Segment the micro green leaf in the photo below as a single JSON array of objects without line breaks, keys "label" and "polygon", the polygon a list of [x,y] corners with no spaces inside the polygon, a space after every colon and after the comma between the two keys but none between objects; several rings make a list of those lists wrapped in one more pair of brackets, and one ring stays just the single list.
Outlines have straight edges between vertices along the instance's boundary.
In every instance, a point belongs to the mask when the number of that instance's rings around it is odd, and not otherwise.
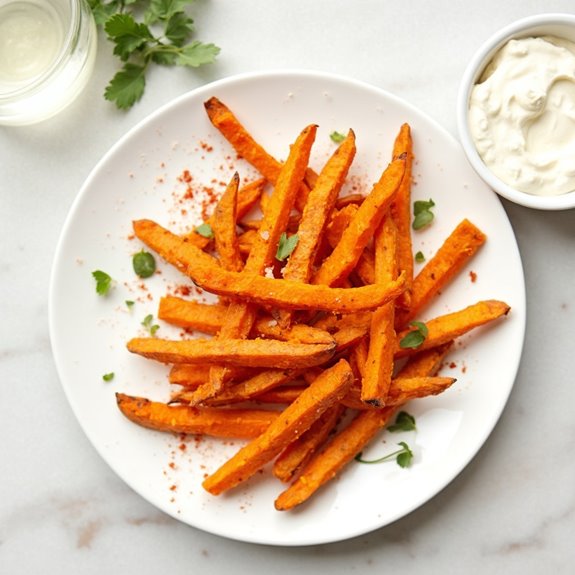
[{"label": "micro green leaf", "polygon": [[412,431],[416,429],[416,425],[415,418],[410,414],[404,411],[400,411],[397,416],[394,424],[387,427],[387,430],[391,432]]},{"label": "micro green leaf", "polygon": [[214,238],[214,233],[212,228],[210,224],[209,224],[205,222],[204,223],[198,226],[194,229],[195,232],[204,237],[210,239]]},{"label": "micro green leaf", "polygon": [[114,372],[110,372],[103,375],[102,378],[105,382],[109,382],[113,380],[115,375]]},{"label": "micro green leaf", "polygon": [[110,275],[100,270],[96,270],[91,273],[93,277],[96,281],[96,292],[102,296],[106,296],[111,288],[112,284],[112,279]]},{"label": "micro green leaf", "polygon": [[156,264],[154,256],[150,253],[143,250],[134,255],[132,259],[133,268],[135,273],[140,277],[145,279],[151,276],[155,273],[156,268]]},{"label": "micro green leaf", "polygon": [[150,334],[152,336],[154,336],[156,332],[159,328],[160,326],[156,324],[154,324],[154,318],[152,314],[148,314],[144,319],[142,322],[142,324]]},{"label": "micro green leaf", "polygon": [[405,468],[410,466],[413,458],[413,453],[406,442],[400,442],[398,445],[402,448],[400,449],[374,460],[365,460],[362,456],[362,451],[355,456],[355,460],[360,463],[367,464],[377,464],[386,462],[395,459],[397,464],[401,467]]},{"label": "micro green leaf", "polygon": [[416,263],[421,263],[425,262],[426,259],[425,256],[422,251],[419,251],[415,254],[414,258]]},{"label": "micro green leaf", "polygon": [[280,237],[277,250],[276,257],[279,261],[283,261],[289,257],[295,248],[299,240],[298,234],[294,234],[288,237],[284,231]]},{"label": "micro green leaf", "polygon": [[403,349],[413,349],[417,348],[422,345],[426,338],[428,334],[428,330],[427,326],[423,323],[418,321],[414,321],[409,324],[415,328],[407,333],[400,341],[400,347]]},{"label": "micro green leaf", "polygon": [[432,199],[428,201],[424,201],[420,200],[414,202],[414,207],[413,211],[414,215],[414,219],[412,224],[413,230],[418,230],[423,228],[430,224],[434,220],[434,215],[431,209],[436,206]]},{"label": "micro green leaf", "polygon": [[345,135],[337,131],[333,131],[330,135],[330,139],[335,143],[340,143],[344,141],[345,139]]}]

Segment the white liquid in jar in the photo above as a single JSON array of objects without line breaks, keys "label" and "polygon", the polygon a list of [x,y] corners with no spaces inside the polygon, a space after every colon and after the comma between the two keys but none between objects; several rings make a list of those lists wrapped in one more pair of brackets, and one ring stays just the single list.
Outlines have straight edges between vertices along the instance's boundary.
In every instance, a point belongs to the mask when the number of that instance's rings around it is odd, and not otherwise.
[{"label": "white liquid in jar", "polygon": [[59,14],[48,2],[39,3],[26,1],[17,1],[0,6],[0,89],[16,88],[20,85],[28,84],[50,68],[56,59],[64,41],[64,30]]}]

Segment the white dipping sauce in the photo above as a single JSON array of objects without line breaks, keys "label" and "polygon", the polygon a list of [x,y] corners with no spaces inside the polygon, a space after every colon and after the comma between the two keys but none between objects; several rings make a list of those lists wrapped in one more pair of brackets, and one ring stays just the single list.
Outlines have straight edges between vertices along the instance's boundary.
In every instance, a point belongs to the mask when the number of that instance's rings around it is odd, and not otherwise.
[{"label": "white dipping sauce", "polygon": [[531,194],[545,196],[564,194],[575,190],[575,43],[553,37],[537,37],[509,41],[494,57],[471,92],[469,111],[469,125],[478,153],[489,168],[499,179],[516,189]]}]

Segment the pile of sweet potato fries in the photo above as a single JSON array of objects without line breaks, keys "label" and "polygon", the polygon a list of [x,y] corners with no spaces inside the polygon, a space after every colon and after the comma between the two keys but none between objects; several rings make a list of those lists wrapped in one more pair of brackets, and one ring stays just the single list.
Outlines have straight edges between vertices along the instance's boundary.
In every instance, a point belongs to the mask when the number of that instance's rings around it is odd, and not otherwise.
[{"label": "pile of sweet potato fries", "polygon": [[[249,439],[237,453],[203,480],[204,488],[215,496],[245,481],[273,460],[273,474],[288,486],[274,501],[277,510],[289,510],[305,501],[353,459],[407,401],[443,392],[456,380],[436,375],[456,337],[507,314],[510,306],[498,300],[478,301],[463,309],[426,321],[421,341],[405,347],[405,336],[423,325],[412,322],[469,261],[487,237],[467,219],[460,222],[418,274],[414,275],[411,229],[413,143],[409,124],[402,125],[395,139],[392,159],[368,194],[340,195],[356,152],[355,136],[351,129],[318,174],[308,166],[317,126],[306,126],[291,146],[283,163],[269,155],[225,104],[213,97],[204,104],[210,120],[240,156],[258,170],[262,178],[243,186],[235,173],[206,224],[213,233],[177,235],[148,219],[133,222],[134,233],[141,241],[203,289],[219,296],[218,303],[209,304],[167,295],[161,299],[157,317],[176,326],[204,333],[205,337],[168,340],[157,337],[135,338],[127,343],[128,351],[171,365],[169,380],[176,390],[168,404],[117,393],[118,408],[131,420],[154,430]],[[278,259],[278,246],[290,238],[295,246],[285,259]],[[257,206],[261,209],[261,218],[248,219]]]}]

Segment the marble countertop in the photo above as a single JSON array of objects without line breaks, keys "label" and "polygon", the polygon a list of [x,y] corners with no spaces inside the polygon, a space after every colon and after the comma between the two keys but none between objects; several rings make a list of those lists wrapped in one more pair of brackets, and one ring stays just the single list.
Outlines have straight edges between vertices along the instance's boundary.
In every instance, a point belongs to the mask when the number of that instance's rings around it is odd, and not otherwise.
[{"label": "marble countertop", "polygon": [[174,575],[204,568],[210,573],[311,573],[321,569],[331,573],[370,572],[445,573],[565,574],[575,572],[575,458],[574,380],[570,369],[575,319],[575,211],[541,212],[502,202],[515,231],[523,261],[527,290],[527,330],[523,357],[512,394],[499,422],[479,453],[454,481],[425,505],[387,527],[346,542],[301,548],[266,547],[232,541],[198,531],[163,514],[128,488],[97,454],[85,436],[62,391],[52,358],[48,329],[48,284],[57,241],[71,203],[93,166],[125,132],[165,102],[204,83],[238,73],[279,68],[304,68],[338,73],[384,88],[418,107],[456,136],[455,104],[459,80],[472,53],[486,37],[515,19],[541,12],[573,12],[572,1],[448,2],[444,0],[394,2],[327,0],[278,2],[217,0],[198,0],[191,8],[200,39],[216,43],[223,49],[217,63],[199,70],[153,70],[143,100],[127,113],[118,112],[101,95],[116,66],[110,46],[101,35],[95,73],[81,97],[61,115],[36,126],[0,129],[1,306],[0,365],[0,441],[3,458],[0,506],[0,571],[7,574],[60,572],[146,574],[169,570]]}]

